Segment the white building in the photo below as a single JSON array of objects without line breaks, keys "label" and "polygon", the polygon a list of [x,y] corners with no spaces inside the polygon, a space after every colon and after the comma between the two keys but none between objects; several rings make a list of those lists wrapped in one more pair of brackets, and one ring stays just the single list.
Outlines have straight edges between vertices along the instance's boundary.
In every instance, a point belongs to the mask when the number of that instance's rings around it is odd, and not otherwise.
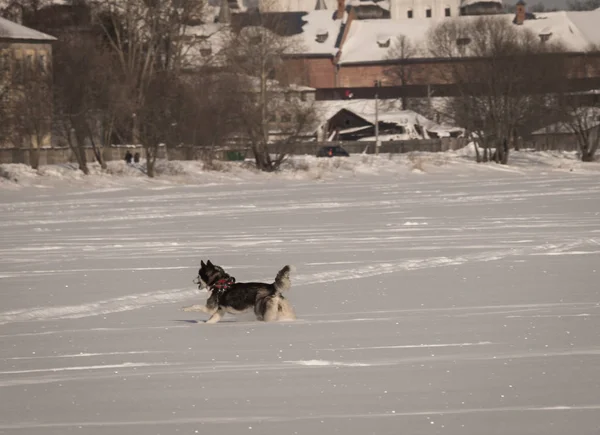
[{"label": "white building", "polygon": [[[347,4],[351,4],[355,6],[363,4],[376,4],[386,10],[390,10],[390,19],[397,20],[427,18],[438,19],[446,17],[455,17],[461,15],[461,8],[478,4],[492,5],[492,10],[500,11],[502,7],[502,0],[340,0]],[[259,8],[261,11],[280,12],[296,12],[303,11],[308,12],[317,9],[325,9],[335,11],[338,6],[338,0],[259,0]]]},{"label": "white building", "polygon": [[397,20],[419,18],[431,18],[436,19],[444,17],[458,16],[460,12],[461,0],[390,0],[390,11],[391,19]]}]

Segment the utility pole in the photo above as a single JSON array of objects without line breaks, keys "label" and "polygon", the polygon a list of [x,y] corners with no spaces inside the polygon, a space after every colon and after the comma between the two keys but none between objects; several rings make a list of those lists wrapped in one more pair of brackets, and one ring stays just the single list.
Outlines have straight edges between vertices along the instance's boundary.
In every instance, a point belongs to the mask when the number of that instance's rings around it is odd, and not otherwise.
[{"label": "utility pole", "polygon": [[379,122],[378,93],[378,89],[381,85],[381,80],[377,79],[374,83],[375,87],[375,140],[376,138],[375,145],[375,154],[378,155],[380,149],[381,143],[379,139]]}]

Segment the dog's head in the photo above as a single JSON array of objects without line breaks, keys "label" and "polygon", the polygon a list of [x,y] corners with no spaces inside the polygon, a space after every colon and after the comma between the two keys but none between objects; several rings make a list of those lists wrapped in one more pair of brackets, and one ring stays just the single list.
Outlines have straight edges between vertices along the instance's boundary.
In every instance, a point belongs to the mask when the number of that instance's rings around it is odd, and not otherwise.
[{"label": "dog's head", "polygon": [[210,260],[208,260],[206,265],[202,259],[200,268],[198,271],[198,275],[194,282],[196,285],[197,283],[199,289],[203,289],[211,286],[218,281],[222,279],[230,278],[230,275],[228,274],[219,266],[212,264]]}]

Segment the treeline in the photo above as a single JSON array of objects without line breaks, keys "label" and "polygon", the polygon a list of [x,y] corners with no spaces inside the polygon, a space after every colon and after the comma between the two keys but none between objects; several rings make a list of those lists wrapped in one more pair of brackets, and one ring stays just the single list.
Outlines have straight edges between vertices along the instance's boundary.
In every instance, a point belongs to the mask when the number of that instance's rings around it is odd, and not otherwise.
[{"label": "treeline", "polygon": [[[42,21],[35,28],[59,38],[53,46],[53,62],[48,67],[30,66],[25,77],[13,68],[9,86],[12,90],[11,105],[3,114],[11,128],[3,134],[10,135],[13,143],[36,148],[51,129],[56,139],[70,146],[83,172],[89,173],[84,148],[91,146],[97,161],[104,166],[101,147],[113,143],[135,143],[144,145],[148,176],[154,176],[158,145],[174,146],[181,144],[198,147],[205,158],[210,160],[211,149],[227,141],[242,141],[251,146],[258,169],[269,171],[277,169],[286,155],[286,146],[290,147],[312,119],[312,108],[298,97],[290,98],[286,77],[275,74],[284,53],[292,47],[289,39],[261,27],[252,27],[233,33],[227,25],[209,26],[210,32],[195,26],[204,21],[205,5],[197,0],[102,0],[78,10],[71,25],[45,28]],[[271,149],[274,145],[271,130],[279,131],[276,140],[279,153],[275,158]]]}]

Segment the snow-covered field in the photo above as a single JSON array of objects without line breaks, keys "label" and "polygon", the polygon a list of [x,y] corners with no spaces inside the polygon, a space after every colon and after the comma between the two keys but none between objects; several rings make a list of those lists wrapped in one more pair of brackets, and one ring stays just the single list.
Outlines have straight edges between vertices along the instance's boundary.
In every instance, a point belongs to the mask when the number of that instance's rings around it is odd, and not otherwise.
[{"label": "snow-covered field", "polygon": [[[115,161],[108,176],[95,168],[87,179],[69,167],[44,167],[38,174],[20,165],[2,165],[0,188],[0,434],[337,434],[590,435],[600,432],[600,163],[580,164],[572,155],[513,153],[511,166],[475,165],[460,152],[393,157],[353,156],[349,159],[300,159],[283,173],[265,175],[231,165],[220,172],[203,171],[199,162],[165,162],[160,178],[148,181],[138,170]],[[207,296],[192,284],[200,259],[209,259],[230,271],[239,280],[272,280],[280,267],[288,263],[297,266],[289,296],[300,318],[295,322],[264,324],[247,315],[226,318],[217,325],[203,325],[204,314],[181,312],[180,306],[201,302]]]}]

